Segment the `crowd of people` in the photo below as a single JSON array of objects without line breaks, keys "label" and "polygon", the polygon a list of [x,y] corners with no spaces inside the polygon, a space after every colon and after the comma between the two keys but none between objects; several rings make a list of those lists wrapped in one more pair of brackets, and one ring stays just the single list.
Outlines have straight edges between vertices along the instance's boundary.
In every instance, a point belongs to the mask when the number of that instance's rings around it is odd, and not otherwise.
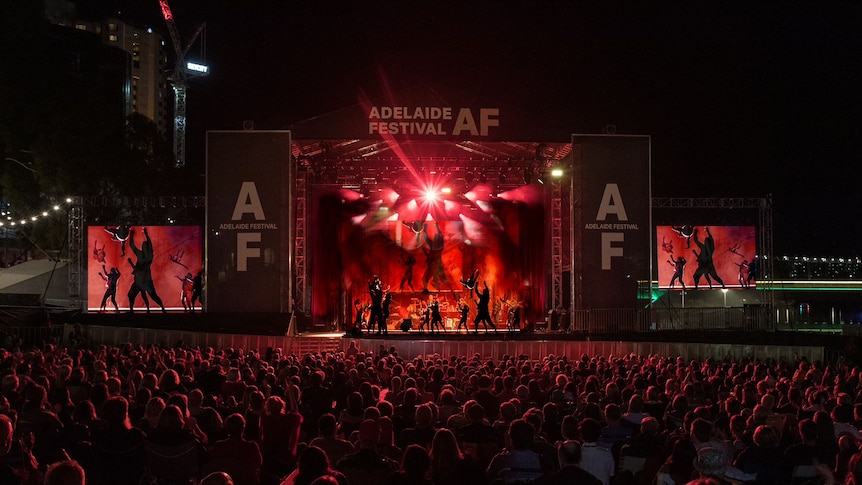
[{"label": "crowd of people", "polygon": [[859,368],[843,362],[775,361],[764,359],[686,361],[682,358],[656,355],[591,356],[463,355],[401,356],[395,348],[360,351],[352,341],[345,351],[295,355],[272,348],[257,350],[145,346],[138,345],[67,347],[50,342],[36,348],[0,348],[0,483],[166,484],[359,485],[450,485],[513,484],[666,485],[695,483],[809,484],[858,483],[861,478],[862,385]]}]

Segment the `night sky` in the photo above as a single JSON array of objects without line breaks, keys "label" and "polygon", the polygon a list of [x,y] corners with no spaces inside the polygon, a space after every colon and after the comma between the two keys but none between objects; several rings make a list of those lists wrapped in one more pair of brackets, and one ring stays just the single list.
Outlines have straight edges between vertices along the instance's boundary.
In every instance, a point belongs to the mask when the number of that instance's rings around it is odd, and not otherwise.
[{"label": "night sky", "polygon": [[[607,4],[588,7],[562,2],[298,2],[199,0],[173,0],[172,5],[181,33],[189,34],[196,23],[207,21],[206,59],[213,75],[190,82],[187,156],[202,165],[206,129],[241,129],[243,120],[254,120],[257,129],[277,129],[392,91],[426,85],[444,94],[452,91],[489,106],[507,106],[571,128],[573,133],[600,133],[611,123],[619,134],[646,134],[652,137],[653,195],[687,197],[774,197],[775,255],[862,256],[859,187],[862,140],[862,7],[859,2],[802,3],[790,2]],[[100,3],[78,2],[82,17],[120,11],[122,19],[162,26],[157,0],[109,0]]]}]

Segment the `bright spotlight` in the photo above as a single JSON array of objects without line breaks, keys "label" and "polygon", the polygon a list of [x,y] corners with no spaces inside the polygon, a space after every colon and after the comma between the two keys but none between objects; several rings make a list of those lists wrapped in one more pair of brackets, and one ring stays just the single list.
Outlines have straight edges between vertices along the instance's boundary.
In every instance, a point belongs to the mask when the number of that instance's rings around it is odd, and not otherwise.
[{"label": "bright spotlight", "polygon": [[452,190],[451,189],[450,187],[443,187],[441,190],[442,193],[446,194],[450,194]]},{"label": "bright spotlight", "polygon": [[437,198],[437,194],[432,190],[428,190],[430,191],[426,191],[424,197],[427,201],[432,202],[436,200]]},{"label": "bright spotlight", "polygon": [[563,170],[559,168],[555,168],[551,170],[551,175],[554,177],[562,177],[563,173]]}]

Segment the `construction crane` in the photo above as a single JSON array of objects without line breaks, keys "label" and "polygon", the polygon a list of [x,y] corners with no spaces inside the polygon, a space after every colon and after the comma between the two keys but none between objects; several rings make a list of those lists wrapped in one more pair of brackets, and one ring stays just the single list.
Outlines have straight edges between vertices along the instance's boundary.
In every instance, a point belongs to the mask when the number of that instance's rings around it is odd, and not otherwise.
[{"label": "construction crane", "polygon": [[185,166],[186,105],[188,86],[188,79],[194,77],[205,76],[209,74],[208,66],[202,62],[190,62],[185,59],[190,48],[205,29],[205,23],[198,26],[186,45],[183,45],[176,26],[173,15],[167,0],[159,0],[163,17],[166,23],[174,49],[176,58],[174,66],[168,77],[174,92],[174,129],[173,138],[175,161],[176,167],[181,168]]}]

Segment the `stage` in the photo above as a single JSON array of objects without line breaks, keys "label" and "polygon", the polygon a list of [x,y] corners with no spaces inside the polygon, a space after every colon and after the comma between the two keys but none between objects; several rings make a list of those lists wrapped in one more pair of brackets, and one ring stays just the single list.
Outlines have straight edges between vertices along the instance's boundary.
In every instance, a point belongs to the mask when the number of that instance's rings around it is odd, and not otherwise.
[{"label": "stage", "polygon": [[392,347],[404,359],[437,354],[442,356],[473,355],[497,359],[505,355],[527,355],[535,359],[551,354],[577,359],[582,355],[618,356],[633,353],[644,355],[655,354],[693,359],[755,358],[793,361],[804,356],[810,361],[834,358],[842,353],[853,339],[843,335],[790,332],[683,331],[672,330],[632,333],[593,333],[554,331],[539,328],[534,332],[507,331],[499,328],[497,332],[480,330],[479,334],[449,331],[432,334],[415,330],[391,330],[385,335],[368,334],[352,335],[341,332],[302,332],[290,325],[289,315],[264,314],[154,313],[129,314],[84,314],[64,325],[55,325],[51,332],[65,342],[76,329],[82,333],[89,344],[119,345],[127,342],[138,345],[156,344],[170,346],[258,349],[277,348],[299,355],[316,352],[336,352],[346,350],[351,341],[363,352],[389,351]]}]

